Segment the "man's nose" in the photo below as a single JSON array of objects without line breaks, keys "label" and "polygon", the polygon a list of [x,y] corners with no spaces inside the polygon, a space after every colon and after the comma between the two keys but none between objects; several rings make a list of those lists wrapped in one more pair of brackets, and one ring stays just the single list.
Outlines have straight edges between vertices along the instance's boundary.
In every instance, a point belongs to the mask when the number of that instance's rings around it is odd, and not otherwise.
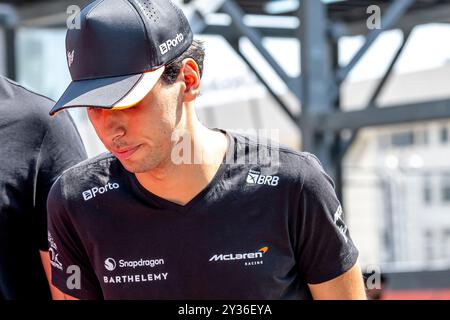
[{"label": "man's nose", "polygon": [[107,134],[109,138],[113,140],[121,136],[125,135],[127,126],[127,122],[122,112],[117,110],[107,110],[103,109],[101,118],[102,120],[102,126],[104,130]]}]

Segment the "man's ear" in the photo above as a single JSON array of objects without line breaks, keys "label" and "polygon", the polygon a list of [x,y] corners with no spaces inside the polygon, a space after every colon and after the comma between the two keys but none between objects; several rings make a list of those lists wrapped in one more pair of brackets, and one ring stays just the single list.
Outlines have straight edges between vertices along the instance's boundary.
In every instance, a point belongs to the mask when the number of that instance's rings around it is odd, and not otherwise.
[{"label": "man's ear", "polygon": [[200,92],[200,73],[199,68],[196,62],[192,58],[188,58],[183,61],[181,70],[180,75],[183,77],[182,80],[185,84],[184,98],[184,102],[190,102],[196,99]]}]

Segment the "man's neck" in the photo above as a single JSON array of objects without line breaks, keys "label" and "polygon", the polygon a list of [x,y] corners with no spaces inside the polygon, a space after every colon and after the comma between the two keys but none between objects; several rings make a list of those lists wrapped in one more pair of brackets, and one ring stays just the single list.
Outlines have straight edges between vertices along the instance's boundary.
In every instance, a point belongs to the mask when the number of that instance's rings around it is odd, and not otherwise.
[{"label": "man's neck", "polygon": [[[168,159],[159,167],[149,172],[135,174],[142,186],[152,193],[164,199],[181,205],[185,205],[204,189],[212,180],[219,169],[228,148],[228,140],[225,134],[207,128],[202,125],[188,131],[191,138],[192,155],[196,155],[198,161],[191,163],[174,164],[173,159]],[[201,155],[200,160],[197,156]]]}]

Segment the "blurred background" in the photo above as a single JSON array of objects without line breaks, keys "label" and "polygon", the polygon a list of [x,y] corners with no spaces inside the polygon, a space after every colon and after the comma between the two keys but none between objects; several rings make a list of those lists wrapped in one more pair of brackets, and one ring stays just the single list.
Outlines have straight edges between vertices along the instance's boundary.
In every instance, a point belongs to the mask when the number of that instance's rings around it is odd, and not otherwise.
[{"label": "blurred background", "polygon": [[[360,260],[364,272],[380,272],[387,278],[383,299],[450,299],[450,0],[332,1],[306,0],[180,0],[175,2],[182,6],[198,38],[205,40],[207,54],[201,96],[196,104],[200,118],[207,126],[239,130],[258,129],[279,130],[279,142],[297,149],[315,153],[335,182],[338,195],[343,202],[345,217],[354,240],[360,250]],[[1,0],[0,5],[0,73],[41,94],[57,100],[71,80],[67,66],[64,40],[67,28],[76,26],[76,11],[91,1],[85,0]],[[92,129],[84,109],[71,109],[90,157],[105,151]]]}]

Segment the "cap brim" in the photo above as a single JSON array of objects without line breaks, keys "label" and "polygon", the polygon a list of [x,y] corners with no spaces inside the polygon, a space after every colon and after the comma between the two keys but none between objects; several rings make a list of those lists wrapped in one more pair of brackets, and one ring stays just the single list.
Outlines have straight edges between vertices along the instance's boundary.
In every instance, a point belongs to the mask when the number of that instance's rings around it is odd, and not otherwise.
[{"label": "cap brim", "polygon": [[149,93],[160,78],[166,67],[162,67],[158,69],[140,74],[116,77],[74,81],[72,82],[50,112],[52,116],[64,109],[79,107],[91,107],[118,110],[132,107],[144,99],[147,94]]}]

